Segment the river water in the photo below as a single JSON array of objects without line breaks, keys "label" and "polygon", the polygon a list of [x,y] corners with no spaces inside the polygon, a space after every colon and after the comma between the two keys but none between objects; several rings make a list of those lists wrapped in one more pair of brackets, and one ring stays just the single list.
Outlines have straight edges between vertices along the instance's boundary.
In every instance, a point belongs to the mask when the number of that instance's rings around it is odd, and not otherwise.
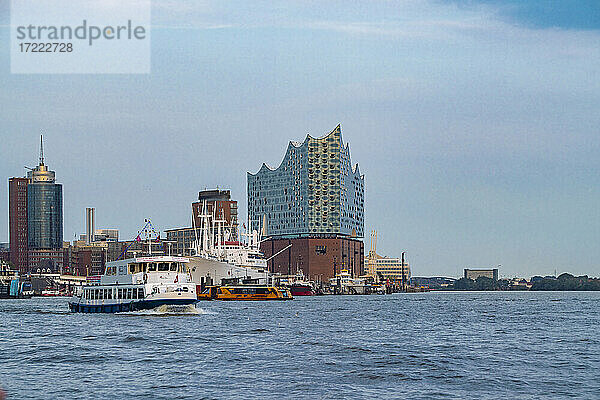
[{"label": "river water", "polygon": [[106,399],[110,398],[195,399],[232,398],[415,398],[431,399],[460,398],[600,398],[600,292],[448,292],[365,296],[332,296],[301,298],[283,302],[201,302],[195,309],[115,314],[71,314],[64,299],[0,300],[0,386],[10,399]]}]

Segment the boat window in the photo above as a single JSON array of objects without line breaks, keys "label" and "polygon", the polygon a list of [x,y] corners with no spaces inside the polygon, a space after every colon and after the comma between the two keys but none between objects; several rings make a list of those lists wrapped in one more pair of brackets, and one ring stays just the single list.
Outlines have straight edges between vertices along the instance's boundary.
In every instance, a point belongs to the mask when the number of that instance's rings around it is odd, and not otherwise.
[{"label": "boat window", "polygon": [[129,288],[127,290],[127,299],[132,299],[132,290],[133,289]]},{"label": "boat window", "polygon": [[132,274],[136,271],[135,270],[136,265],[134,264],[129,264],[129,273]]},{"label": "boat window", "polygon": [[156,263],[149,263],[148,271],[150,272],[155,271],[157,270],[157,266]]},{"label": "boat window", "polygon": [[158,266],[158,271],[160,272],[164,272],[169,270],[169,263],[159,263]]},{"label": "boat window", "polygon": [[144,297],[144,288],[138,288],[138,298],[143,299]]},{"label": "boat window", "polygon": [[173,262],[174,263],[171,263],[170,267],[170,271],[175,272],[177,271],[177,265],[178,267],[177,263]]},{"label": "boat window", "polygon": [[188,292],[188,287],[183,286],[185,287],[182,288],[184,292]]},{"label": "boat window", "polygon": [[149,263],[144,262],[142,263],[140,263],[140,272],[147,272],[148,264]]},{"label": "boat window", "polygon": [[112,299],[112,289],[107,289],[107,297],[105,298],[109,299]]},{"label": "boat window", "polygon": [[122,290],[124,289],[119,288],[117,293],[117,297],[118,299],[122,299],[123,297]]}]

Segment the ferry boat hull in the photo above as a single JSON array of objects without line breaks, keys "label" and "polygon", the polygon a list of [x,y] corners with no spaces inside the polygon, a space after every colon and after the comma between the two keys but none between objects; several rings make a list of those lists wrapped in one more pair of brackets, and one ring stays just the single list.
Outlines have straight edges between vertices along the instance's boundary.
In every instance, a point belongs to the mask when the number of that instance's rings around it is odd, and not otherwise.
[{"label": "ferry boat hull", "polygon": [[71,302],[69,303],[69,307],[72,312],[87,313],[112,313],[148,310],[156,308],[165,305],[185,306],[194,304],[198,300],[194,299],[161,299],[159,300],[143,300],[135,302],[115,304],[108,304],[94,305]]}]

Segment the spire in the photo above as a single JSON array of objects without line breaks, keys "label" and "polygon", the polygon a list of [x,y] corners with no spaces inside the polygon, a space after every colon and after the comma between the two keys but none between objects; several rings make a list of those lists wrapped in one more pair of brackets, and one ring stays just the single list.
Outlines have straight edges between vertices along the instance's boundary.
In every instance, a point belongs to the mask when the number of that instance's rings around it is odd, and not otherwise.
[{"label": "spire", "polygon": [[44,136],[40,135],[40,165],[44,165],[43,145],[43,137]]}]

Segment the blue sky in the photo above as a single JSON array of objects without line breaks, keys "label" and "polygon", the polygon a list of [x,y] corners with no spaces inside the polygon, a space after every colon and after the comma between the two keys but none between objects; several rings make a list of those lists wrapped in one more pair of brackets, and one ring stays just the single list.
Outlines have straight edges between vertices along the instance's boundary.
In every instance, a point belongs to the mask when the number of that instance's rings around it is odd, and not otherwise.
[{"label": "blue sky", "polygon": [[[0,133],[0,168],[5,178],[24,174],[23,166],[36,164],[40,131],[45,133],[46,160],[64,186],[65,240],[84,231],[84,207],[95,206],[98,227],[119,227],[124,238],[131,237],[149,216],[160,230],[186,225],[198,190],[216,185],[231,188],[245,216],[246,171],[255,172],[263,162],[278,165],[290,140],[302,140],[307,133],[322,135],[341,123],[344,140],[349,142],[352,157],[366,177],[366,231],[379,230],[379,253],[395,257],[406,250],[415,275],[461,275],[462,268],[501,265],[501,276],[526,276],[564,271],[599,276],[600,134],[600,5],[591,1],[331,1],[229,2],[157,0],[153,1],[152,68],[151,75],[10,75],[7,27],[0,29]],[[0,241],[8,241],[8,201],[0,205]],[[6,0],[0,4],[0,26],[10,23]],[[0,197],[7,199],[7,183],[0,185]]]}]

